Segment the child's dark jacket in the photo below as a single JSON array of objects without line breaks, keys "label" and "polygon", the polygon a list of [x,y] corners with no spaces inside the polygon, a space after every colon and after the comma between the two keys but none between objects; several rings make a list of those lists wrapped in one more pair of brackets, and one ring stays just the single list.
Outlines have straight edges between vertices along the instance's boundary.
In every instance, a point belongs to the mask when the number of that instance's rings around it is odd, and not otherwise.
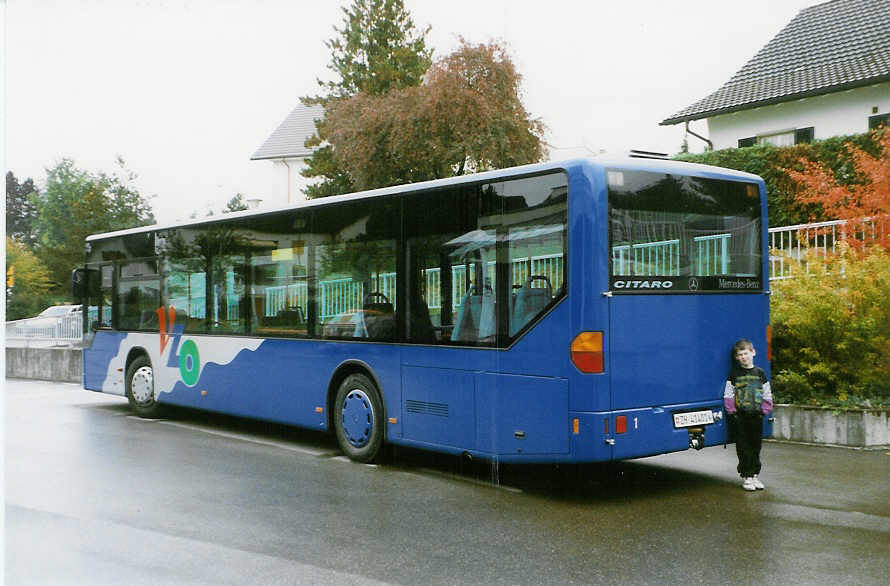
[{"label": "child's dark jacket", "polygon": [[735,363],[729,372],[724,391],[724,405],[726,413],[731,414],[739,413],[744,414],[769,414],[773,407],[773,399],[770,384],[764,371],[760,368],[755,366],[750,369],[746,369]]}]

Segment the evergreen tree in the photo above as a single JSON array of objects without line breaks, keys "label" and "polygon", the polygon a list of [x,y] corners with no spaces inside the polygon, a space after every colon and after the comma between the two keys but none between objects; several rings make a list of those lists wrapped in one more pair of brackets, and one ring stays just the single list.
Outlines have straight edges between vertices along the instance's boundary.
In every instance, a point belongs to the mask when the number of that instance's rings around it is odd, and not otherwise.
[{"label": "evergreen tree", "polygon": [[222,211],[223,214],[240,211],[248,210],[249,206],[245,200],[243,194],[238,193],[230,199],[225,206]]},{"label": "evergreen tree", "polygon": [[[333,27],[337,35],[324,44],[331,50],[331,61],[327,67],[336,75],[332,81],[317,80],[323,95],[305,97],[300,100],[306,105],[319,104],[326,106],[332,102],[361,94],[381,96],[392,90],[418,86],[431,63],[433,51],[425,46],[429,27],[421,31],[417,30],[402,0],[355,0],[349,8],[344,8],[343,28]],[[316,134],[305,142],[307,147],[319,147],[307,161],[307,168],[301,173],[306,177],[322,179],[304,190],[309,198],[346,193],[353,190],[354,186],[348,174],[340,168],[327,141],[324,118],[316,123]]]},{"label": "evergreen tree", "polygon": [[30,248],[36,244],[37,237],[34,230],[37,218],[37,208],[33,200],[37,196],[37,191],[31,178],[26,179],[23,183],[19,182],[11,170],[6,173],[6,235]]}]

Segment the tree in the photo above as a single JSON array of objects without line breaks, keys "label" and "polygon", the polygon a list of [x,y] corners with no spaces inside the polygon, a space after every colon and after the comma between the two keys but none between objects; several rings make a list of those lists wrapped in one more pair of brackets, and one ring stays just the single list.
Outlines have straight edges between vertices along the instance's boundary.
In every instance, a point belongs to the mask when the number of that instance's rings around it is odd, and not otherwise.
[{"label": "tree", "polygon": [[86,235],[134,227],[155,223],[148,201],[140,195],[132,184],[136,176],[126,169],[123,159],[118,158],[119,174],[92,173],[77,168],[71,159],[63,159],[54,167],[47,170],[47,183],[45,191],[36,200],[39,213],[37,224],[40,236],[36,253],[49,270],[50,277],[57,288],[64,289],[69,282],[72,269],[84,263],[84,246]]},{"label": "tree", "polygon": [[13,172],[8,171],[6,175],[6,234],[13,239],[30,247],[36,244],[37,237],[34,231],[37,217],[37,208],[33,201],[37,191],[31,178],[26,179],[23,183],[19,183]]},{"label": "tree", "polygon": [[39,312],[46,303],[45,296],[51,288],[51,284],[47,270],[34,254],[24,243],[7,236],[6,241],[6,263],[8,274],[6,293],[6,320],[15,320],[32,316]]},{"label": "tree", "polygon": [[797,184],[799,190],[795,196],[800,203],[814,205],[821,209],[823,214],[834,219],[848,220],[848,232],[862,231],[867,220],[875,220],[883,224],[882,229],[876,232],[874,242],[890,250],[890,225],[886,222],[890,216],[890,130],[884,128],[873,131],[872,138],[878,147],[878,151],[875,155],[848,141],[844,147],[852,162],[852,169],[848,172],[853,178],[840,178],[827,165],[804,159],[800,161],[804,170],[787,170],[788,174]]},{"label": "tree", "polygon": [[393,91],[383,96],[361,94],[330,103],[325,118],[319,126],[329,141],[337,167],[346,171],[356,188],[365,189],[452,176],[461,174],[540,161],[544,155],[543,125],[540,120],[532,119],[521,103],[520,88],[521,77],[503,47],[497,43],[474,45],[462,41],[459,49],[438,61],[429,69],[424,86]]},{"label": "tree", "polygon": [[328,68],[336,74],[338,79],[326,82],[318,80],[319,85],[326,91],[326,99],[338,99],[362,93],[381,96],[391,90],[419,85],[431,62],[432,51],[426,47],[426,36],[430,30],[430,26],[418,32],[402,0],[355,0],[350,8],[342,8],[345,15],[342,29],[333,28],[339,36],[325,42],[332,55]]},{"label": "tree", "polygon": [[[324,43],[331,51],[331,60],[328,67],[335,75],[335,79],[330,81],[317,80],[323,95],[301,98],[304,105],[319,104],[326,106],[338,100],[360,94],[383,95],[392,90],[418,86],[431,63],[432,51],[425,46],[429,27],[421,31],[417,30],[402,0],[355,0],[350,8],[344,8],[343,29],[333,28],[338,35]],[[323,119],[316,124],[316,134],[305,142],[306,147],[318,147],[307,161],[307,167],[301,172],[305,177],[322,179],[303,191],[310,198],[346,193],[354,190],[350,176],[339,167],[327,139]]]},{"label": "tree", "polygon": [[241,211],[250,209],[244,198],[243,194],[238,193],[230,199],[222,211],[223,214],[231,212]]}]

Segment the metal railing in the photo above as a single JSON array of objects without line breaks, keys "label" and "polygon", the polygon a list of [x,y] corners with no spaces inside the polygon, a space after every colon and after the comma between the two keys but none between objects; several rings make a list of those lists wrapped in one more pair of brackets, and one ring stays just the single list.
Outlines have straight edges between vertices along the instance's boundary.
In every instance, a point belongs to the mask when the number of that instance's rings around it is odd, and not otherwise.
[{"label": "metal railing", "polygon": [[76,312],[58,318],[36,317],[6,322],[6,341],[8,346],[27,346],[38,345],[43,346],[66,345],[78,345],[82,339],[82,312]]},{"label": "metal railing", "polygon": [[[830,253],[834,253],[838,244],[846,238],[850,229],[846,219],[769,228],[769,251],[770,281],[790,278],[795,270],[802,270],[808,273],[808,258],[815,254],[824,258]],[[858,240],[867,240],[872,239],[885,228],[868,218],[861,227],[853,228],[850,236]]]}]

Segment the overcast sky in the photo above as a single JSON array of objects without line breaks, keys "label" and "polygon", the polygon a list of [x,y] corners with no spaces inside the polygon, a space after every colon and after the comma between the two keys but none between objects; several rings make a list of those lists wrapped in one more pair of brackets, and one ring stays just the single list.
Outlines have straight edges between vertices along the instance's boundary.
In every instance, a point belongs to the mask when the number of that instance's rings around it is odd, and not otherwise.
[{"label": "overcast sky", "polygon": [[[151,200],[157,218],[165,223],[209,207],[218,210],[238,192],[273,205],[286,203],[286,186],[269,161],[249,161],[254,152],[297,103],[299,96],[317,93],[316,77],[326,77],[329,53],[323,43],[341,23],[343,0],[9,0],[5,10],[5,94],[6,166],[21,180],[30,177],[43,184],[46,170],[63,157],[72,158],[81,169],[113,171],[118,154],[138,176],[137,188]],[[605,2],[597,0],[404,0],[418,26],[432,25],[428,43],[440,57],[455,49],[460,34],[470,42],[505,41],[523,77],[524,105],[547,125],[554,160],[605,150],[614,153],[636,148],[676,153],[683,139],[683,126],[659,127],[658,122],[718,88],[802,9],[819,0],[672,0],[624,0]],[[690,136],[690,147],[699,151],[700,141]],[[692,127],[703,134],[703,122]]]}]

